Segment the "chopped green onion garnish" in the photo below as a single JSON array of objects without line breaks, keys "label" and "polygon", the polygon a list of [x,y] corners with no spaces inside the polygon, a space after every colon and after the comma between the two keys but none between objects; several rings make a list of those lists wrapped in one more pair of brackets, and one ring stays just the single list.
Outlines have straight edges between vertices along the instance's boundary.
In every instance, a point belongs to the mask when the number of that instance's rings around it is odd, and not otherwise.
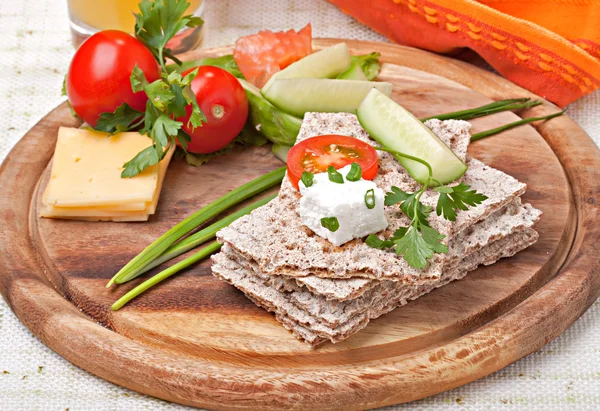
[{"label": "chopped green onion garnish", "polygon": [[329,166],[328,169],[329,180],[334,183],[343,184],[344,182],[343,176],[332,166]]},{"label": "chopped green onion garnish", "polygon": [[321,219],[321,225],[325,228],[332,232],[336,232],[339,228],[339,222],[337,218],[335,217],[325,217]]},{"label": "chopped green onion garnish", "polygon": [[379,249],[386,249],[392,247],[394,244],[394,242],[390,240],[383,240],[381,239],[377,236],[373,234],[370,234],[367,238],[365,242],[369,247]]},{"label": "chopped green onion garnish", "polygon": [[365,203],[368,209],[373,209],[375,206],[375,198],[374,189],[370,189],[368,190],[367,190],[364,197]]},{"label": "chopped green onion garnish", "polygon": [[354,162],[351,164],[351,168],[346,177],[347,180],[352,182],[359,181],[362,177],[362,170],[358,163]]},{"label": "chopped green onion garnish", "polygon": [[314,174],[311,173],[307,171],[305,171],[302,173],[301,180],[302,182],[307,188],[312,186],[313,184]]}]

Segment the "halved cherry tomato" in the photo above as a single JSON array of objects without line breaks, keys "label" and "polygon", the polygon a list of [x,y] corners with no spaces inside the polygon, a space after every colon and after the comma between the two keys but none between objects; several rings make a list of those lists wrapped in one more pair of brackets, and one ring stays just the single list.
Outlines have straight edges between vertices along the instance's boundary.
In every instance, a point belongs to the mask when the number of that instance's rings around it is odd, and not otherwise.
[{"label": "halved cherry tomato", "polygon": [[362,170],[362,179],[371,180],[376,176],[378,169],[378,154],[372,146],[356,138],[340,135],[323,135],[306,139],[292,147],[288,153],[287,164],[288,177],[295,188],[298,188],[298,183],[304,170],[314,174],[327,171],[329,165],[339,169],[354,162],[358,163]]}]

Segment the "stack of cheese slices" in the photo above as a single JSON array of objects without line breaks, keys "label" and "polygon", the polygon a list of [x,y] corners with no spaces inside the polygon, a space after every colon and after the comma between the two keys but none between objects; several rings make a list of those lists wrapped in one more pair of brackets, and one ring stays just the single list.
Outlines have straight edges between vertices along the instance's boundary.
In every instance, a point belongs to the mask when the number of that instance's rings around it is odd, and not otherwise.
[{"label": "stack of cheese slices", "polygon": [[159,164],[149,167],[143,172],[132,178],[121,178],[122,165],[153,143],[148,137],[135,132],[118,133],[114,135],[83,129],[60,127],[49,182],[43,195],[40,213],[42,217],[94,221],[144,221],[155,213],[163,182],[174,148],[170,150]]},{"label": "stack of cheese slices", "polygon": [[[520,196],[525,192],[526,186],[505,173],[487,166],[466,154],[470,138],[470,124],[463,121],[446,121],[430,120],[425,124],[470,167],[461,180],[489,198],[480,205],[458,213],[456,222],[448,221],[432,213],[428,220],[431,226],[446,236],[444,240],[450,251],[446,254],[436,254],[425,269],[419,270],[411,267],[392,250],[371,249],[362,239],[355,239],[338,248],[303,225],[298,212],[300,195],[285,178],[277,198],[219,232],[218,239],[223,244],[222,252],[213,257],[212,273],[241,290],[258,305],[275,313],[277,320],[297,336],[313,346],[329,341],[338,343],[365,327],[369,321],[454,280],[460,279],[481,264],[489,265],[504,257],[509,257],[534,243],[539,236],[532,226],[540,217],[541,211],[521,202]],[[298,141],[317,135],[332,134],[349,135],[375,145],[352,114],[306,113]],[[415,191],[420,187],[390,154],[380,152],[380,170],[374,182],[387,193],[394,185],[407,192]],[[387,238],[398,228],[408,226],[409,220],[396,205],[384,208],[390,226],[378,236]],[[435,206],[439,194],[429,189],[422,197],[423,204]]]}]

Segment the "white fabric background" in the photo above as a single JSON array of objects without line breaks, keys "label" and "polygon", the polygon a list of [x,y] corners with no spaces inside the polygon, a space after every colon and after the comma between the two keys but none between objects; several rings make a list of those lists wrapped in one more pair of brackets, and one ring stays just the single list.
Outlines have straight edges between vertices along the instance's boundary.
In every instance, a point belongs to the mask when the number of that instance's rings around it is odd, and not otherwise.
[{"label": "white fabric background", "polygon": [[[422,409],[457,408],[466,409],[556,409],[591,410],[600,408],[600,302],[596,302],[589,311],[559,338],[528,357],[488,377],[468,385],[418,402],[389,409],[417,408]],[[73,51],[70,42],[65,0],[0,0],[1,59],[0,68],[0,162],[20,137],[44,115],[62,101],[59,89]],[[72,365],[39,342],[16,318],[0,298],[0,410],[178,410],[186,408],[135,393],[99,379]],[[310,21],[316,36],[384,40],[382,37],[348,17],[324,0],[252,1],[208,0],[207,10],[208,34],[204,46],[231,44],[238,36],[252,33],[264,28],[275,29],[299,28]],[[569,113],[600,145],[600,126],[596,119],[600,114],[600,92],[596,92],[569,107]]]}]

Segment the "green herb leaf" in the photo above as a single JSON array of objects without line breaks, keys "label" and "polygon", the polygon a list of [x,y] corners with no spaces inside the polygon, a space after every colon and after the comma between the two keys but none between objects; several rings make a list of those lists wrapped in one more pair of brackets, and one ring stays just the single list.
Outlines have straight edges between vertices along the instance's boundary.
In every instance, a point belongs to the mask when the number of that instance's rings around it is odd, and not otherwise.
[{"label": "green herb leaf", "polygon": [[124,169],[121,174],[121,178],[130,178],[135,176],[140,173],[146,168],[156,164],[164,157],[165,153],[163,151],[162,155],[156,150],[154,146],[150,146],[139,153],[131,160],[124,164]]},{"label": "green herb leaf", "polygon": [[123,103],[112,113],[102,113],[96,125],[95,130],[113,133],[128,131],[138,126],[142,122],[137,120],[143,119],[143,113],[132,108],[127,104]]},{"label": "green herb leaf", "polygon": [[161,150],[169,144],[170,138],[172,136],[177,136],[180,129],[183,123],[172,119],[165,114],[161,114],[156,120],[153,125],[150,135],[155,143],[159,146]]},{"label": "green herb leaf", "polygon": [[159,79],[145,86],[144,89],[149,99],[156,108],[162,111],[166,111],[171,101],[175,99],[175,96],[171,89],[169,84],[161,79]]},{"label": "green herb leaf", "polygon": [[370,189],[366,191],[364,198],[365,203],[367,208],[372,210],[375,206],[375,198],[374,189]]},{"label": "green herb leaf", "polygon": [[395,186],[392,186],[391,189],[392,191],[385,194],[384,204],[387,206],[391,206],[403,202],[411,195],[408,193]]},{"label": "green herb leaf", "polygon": [[443,235],[436,230],[428,226],[420,225],[419,227],[423,240],[429,244],[435,253],[448,253],[448,248],[440,241],[447,237]]},{"label": "green herb leaf", "polygon": [[346,177],[347,180],[352,182],[359,181],[362,177],[362,170],[358,163],[354,162],[351,164],[351,168]]},{"label": "green herb leaf", "polygon": [[61,96],[67,96],[66,84],[67,76],[66,74],[63,78],[61,93]]},{"label": "green herb leaf", "polygon": [[325,217],[320,220],[322,226],[332,232],[336,232],[339,228],[339,222],[337,218],[335,217]]},{"label": "green herb leaf", "polygon": [[206,123],[207,119],[203,112],[201,110],[197,102],[195,95],[189,86],[183,87],[183,95],[185,99],[188,104],[192,104],[192,112],[189,120],[187,126],[193,128],[201,126],[203,122]]},{"label": "green herb leaf", "polygon": [[327,170],[329,178],[330,181],[336,183],[341,184],[345,183],[343,177],[333,166],[329,166]]},{"label": "green herb leaf", "polygon": [[165,55],[171,56],[170,50],[166,50],[165,47],[169,40],[178,32],[186,27],[192,28],[197,27],[203,24],[203,20],[192,15],[184,15],[189,5],[186,1],[176,0],[142,0],[139,4],[140,13],[136,14],[136,18],[135,33],[137,38],[149,47],[163,69],[165,62]]},{"label": "green herb leaf", "polygon": [[305,171],[302,173],[301,180],[302,182],[307,188],[312,186],[313,184],[314,174],[311,173],[307,171]]},{"label": "green herb leaf", "polygon": [[395,240],[396,247],[395,248],[397,254],[403,256],[407,263],[412,267],[420,269],[425,268],[427,264],[427,260],[433,257],[434,253],[434,249],[429,243],[425,241],[418,229],[414,226],[412,226],[403,237],[398,240]]},{"label": "green herb leaf", "polygon": [[377,249],[385,249],[390,248],[394,246],[394,241],[392,240],[384,240],[380,239],[377,235],[371,234],[366,238],[365,242],[369,247]]},{"label": "green herb leaf", "polygon": [[130,81],[132,89],[132,91],[137,92],[143,91],[145,87],[149,84],[143,71],[136,64],[133,69],[130,77]]},{"label": "green herb leaf", "polygon": [[488,197],[474,190],[469,190],[470,186],[464,183],[461,183],[453,187],[443,186],[435,188],[435,191],[439,192],[440,194],[436,208],[436,213],[438,216],[443,215],[444,218],[450,221],[456,221],[456,210],[467,210],[469,206],[475,206],[480,204],[488,198]]}]

